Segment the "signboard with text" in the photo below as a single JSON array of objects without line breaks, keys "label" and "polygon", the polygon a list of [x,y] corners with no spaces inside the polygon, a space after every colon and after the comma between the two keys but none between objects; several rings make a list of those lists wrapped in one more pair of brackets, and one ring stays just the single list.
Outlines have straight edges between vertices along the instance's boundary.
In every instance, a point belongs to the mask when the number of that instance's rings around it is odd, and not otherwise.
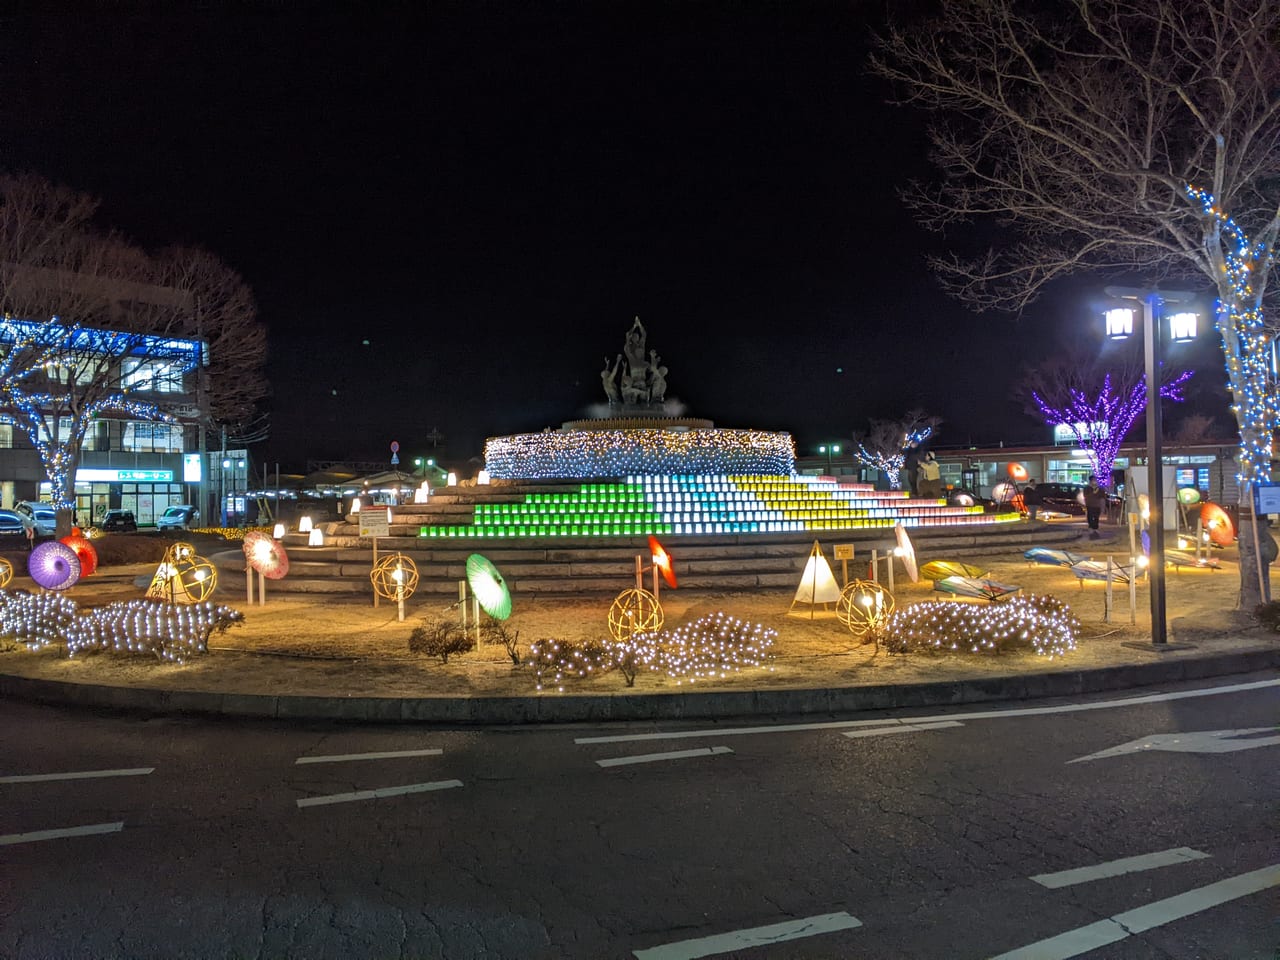
[{"label": "signboard with text", "polygon": [[359,536],[363,538],[386,537],[390,535],[389,510],[375,509],[367,509],[360,512],[360,525]]}]

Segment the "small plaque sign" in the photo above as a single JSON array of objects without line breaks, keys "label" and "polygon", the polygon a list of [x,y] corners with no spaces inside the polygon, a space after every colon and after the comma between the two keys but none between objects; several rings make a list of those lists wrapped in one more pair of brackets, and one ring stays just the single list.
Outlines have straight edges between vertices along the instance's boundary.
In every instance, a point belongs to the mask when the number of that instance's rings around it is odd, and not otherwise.
[{"label": "small plaque sign", "polygon": [[389,510],[375,510],[371,509],[360,511],[360,529],[359,536],[363,538],[382,537],[389,537]]},{"label": "small plaque sign", "polygon": [[1255,512],[1259,515],[1280,514],[1280,484],[1268,483],[1259,483],[1254,485],[1255,505]]},{"label": "small plaque sign", "polygon": [[836,544],[834,547],[834,557],[838,560],[850,560],[854,559],[854,544]]}]

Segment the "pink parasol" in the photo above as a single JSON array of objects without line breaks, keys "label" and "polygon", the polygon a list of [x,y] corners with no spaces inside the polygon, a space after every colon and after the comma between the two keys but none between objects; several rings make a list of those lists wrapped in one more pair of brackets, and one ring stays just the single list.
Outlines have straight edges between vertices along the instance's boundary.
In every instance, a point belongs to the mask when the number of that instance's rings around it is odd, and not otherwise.
[{"label": "pink parasol", "polygon": [[258,572],[268,579],[279,580],[288,574],[289,564],[288,557],[283,545],[276,541],[269,535],[260,531],[249,531],[245,536],[243,548],[248,563],[252,569]]}]

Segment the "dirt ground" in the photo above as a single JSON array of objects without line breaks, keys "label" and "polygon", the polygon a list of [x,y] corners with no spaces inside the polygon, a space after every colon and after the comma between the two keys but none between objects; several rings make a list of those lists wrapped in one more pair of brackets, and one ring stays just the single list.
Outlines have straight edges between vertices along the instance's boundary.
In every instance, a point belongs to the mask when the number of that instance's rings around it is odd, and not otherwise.
[{"label": "dirt ground", "polygon": [[[244,612],[244,623],[213,639],[210,656],[180,667],[102,655],[68,662],[55,651],[0,654],[0,671],[86,682],[245,692],[406,696],[527,694],[535,688],[529,668],[513,666],[501,646],[484,645],[445,663],[409,652],[408,635],[422,621],[459,615],[443,599],[410,600],[404,622],[399,622],[395,605],[317,595],[269,593],[266,606],[249,606],[224,588],[218,599]],[[668,629],[717,611],[778,631],[770,664],[699,685],[709,687],[845,685],[991,676],[1021,672],[1084,668],[1139,661],[1153,655],[1121,646],[1121,641],[1150,639],[1149,597],[1145,581],[1136,585],[1135,609],[1131,615],[1127,585],[1115,586],[1111,622],[1104,622],[1105,584],[1079,581],[1066,569],[1026,563],[1020,552],[982,562],[995,580],[1066,601],[1083,625],[1075,652],[1053,662],[1029,653],[981,656],[963,654],[892,656],[854,637],[830,609],[792,603],[794,590],[718,593],[664,590],[661,598]],[[1171,640],[1195,643],[1200,653],[1273,644],[1280,639],[1235,609],[1239,578],[1234,549],[1214,552],[1222,569],[1167,571],[1167,605]],[[508,630],[518,631],[521,649],[538,640],[599,640],[607,636],[607,613],[612,598],[550,599],[526,598],[515,595]],[[70,597],[90,607],[142,593],[136,580],[151,574],[151,565],[110,567],[72,588]],[[943,598],[927,580],[912,584],[899,569],[894,592],[897,607]],[[623,692],[623,679],[616,674],[568,684],[576,692]],[[655,674],[638,676],[635,690],[675,689],[676,681]],[[1120,544],[1106,540],[1079,547],[1101,560]],[[16,577],[12,587],[31,586]],[[630,585],[620,576],[619,591]]]}]

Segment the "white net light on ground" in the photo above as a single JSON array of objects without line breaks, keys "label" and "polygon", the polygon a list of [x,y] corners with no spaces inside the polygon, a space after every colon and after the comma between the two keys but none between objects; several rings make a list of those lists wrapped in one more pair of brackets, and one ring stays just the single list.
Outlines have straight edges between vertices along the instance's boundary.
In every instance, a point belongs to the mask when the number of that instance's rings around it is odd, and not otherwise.
[{"label": "white net light on ground", "polygon": [[624,641],[639,633],[654,633],[662,628],[664,621],[663,609],[657,598],[647,590],[634,588],[624,591],[615,598],[608,613],[608,622],[610,634],[616,641]]},{"label": "white net light on ground", "polygon": [[894,611],[895,605],[893,596],[878,583],[870,581],[853,580],[843,589],[837,603],[836,616],[856,636],[862,638],[881,629]]}]

